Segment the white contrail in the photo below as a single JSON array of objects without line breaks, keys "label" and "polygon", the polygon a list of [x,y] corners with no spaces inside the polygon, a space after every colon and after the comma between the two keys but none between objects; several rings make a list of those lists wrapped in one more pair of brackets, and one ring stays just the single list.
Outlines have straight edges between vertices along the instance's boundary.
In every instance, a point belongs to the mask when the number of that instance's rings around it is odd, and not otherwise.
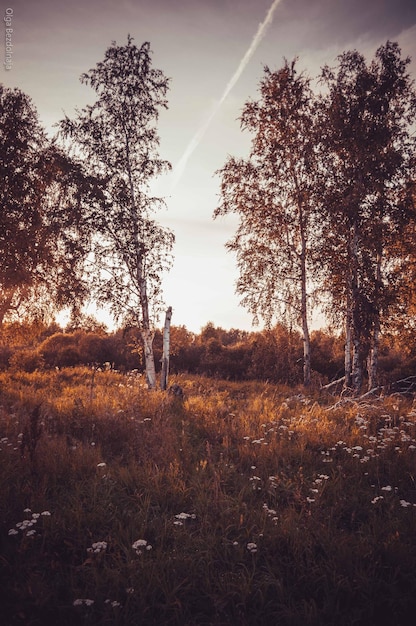
[{"label": "white contrail", "polygon": [[192,138],[181,157],[174,168],[172,176],[172,182],[170,192],[172,192],[181,178],[185,170],[188,160],[200,142],[211,122],[214,117],[239,79],[265,34],[268,27],[272,21],[274,12],[281,0],[274,0],[268,11],[264,20],[259,26],[257,31],[248,49],[239,64],[235,72],[229,81],[220,99],[215,105],[212,111],[208,117],[200,127]]}]

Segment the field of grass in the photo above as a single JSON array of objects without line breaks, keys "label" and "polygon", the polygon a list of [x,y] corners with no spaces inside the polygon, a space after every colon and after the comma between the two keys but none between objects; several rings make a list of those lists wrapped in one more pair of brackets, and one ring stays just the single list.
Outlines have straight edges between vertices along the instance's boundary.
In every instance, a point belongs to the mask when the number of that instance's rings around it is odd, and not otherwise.
[{"label": "field of grass", "polygon": [[194,377],[171,379],[184,389],[184,398],[160,392],[148,392],[141,376],[77,368],[43,373],[0,373],[0,622],[6,626],[132,625],[231,626],[406,625],[416,623],[416,402],[396,396],[359,404],[313,394],[307,398],[298,390],[253,382],[239,384]]}]

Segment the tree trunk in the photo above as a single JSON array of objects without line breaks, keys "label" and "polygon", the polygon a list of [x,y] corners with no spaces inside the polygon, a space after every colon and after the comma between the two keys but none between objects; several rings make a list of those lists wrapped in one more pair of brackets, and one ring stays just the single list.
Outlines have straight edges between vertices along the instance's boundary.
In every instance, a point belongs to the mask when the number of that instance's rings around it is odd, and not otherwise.
[{"label": "tree trunk", "polygon": [[[143,341],[145,360],[145,365],[148,388],[153,390],[156,386],[156,375],[153,348],[153,333],[151,329],[149,314],[149,307],[147,295],[147,287],[146,280],[142,275],[139,280],[142,321],[142,328],[141,333]],[[142,265],[140,262],[139,269],[140,273],[142,273]]]},{"label": "tree trunk", "polygon": [[370,347],[367,366],[368,372],[368,391],[378,386],[378,354],[380,330],[380,304],[379,300],[381,283],[381,264],[382,254],[379,252],[377,256],[377,262],[375,282],[375,294],[374,303],[376,308]]},{"label": "tree trunk", "polygon": [[306,281],[306,272],[302,272],[302,284],[301,307],[302,320],[303,340],[303,355],[304,359],[303,372],[303,377],[304,387],[309,387],[311,380],[311,370],[310,347],[310,339],[307,315],[307,304]]},{"label": "tree trunk", "polygon": [[143,328],[141,332],[143,343],[145,360],[145,364],[147,384],[149,389],[154,389],[156,386],[156,375],[154,359],[153,348],[153,333],[148,329]]},{"label": "tree trunk", "polygon": [[377,315],[375,322],[371,344],[368,360],[368,389],[369,391],[378,386],[378,350],[379,346],[380,324],[379,315]]},{"label": "tree trunk", "polygon": [[161,390],[166,390],[168,382],[169,366],[170,340],[170,326],[172,314],[172,307],[169,307],[166,312],[164,329],[163,336],[163,343],[162,364],[160,386]]},{"label": "tree trunk", "polygon": [[361,348],[360,337],[354,335],[353,342],[353,347],[352,370],[352,388],[355,394],[359,394],[362,387],[363,377],[363,372],[362,353]]},{"label": "tree trunk", "polygon": [[301,311],[303,338],[303,355],[304,359],[303,370],[303,382],[305,387],[309,387],[311,380],[311,369],[310,346],[310,339],[308,323],[307,283],[307,268],[306,264],[307,252],[307,245],[306,241],[303,208],[302,204],[299,205],[299,217],[301,244],[300,262],[301,266]]},{"label": "tree trunk", "polygon": [[363,364],[362,347],[361,343],[362,339],[362,305],[359,288],[359,284],[358,271],[359,263],[358,259],[359,247],[358,226],[356,221],[352,227],[351,246],[351,300],[352,322],[352,343],[353,351],[351,376],[352,380],[352,387],[355,394],[359,393],[361,389],[363,380]]},{"label": "tree trunk", "polygon": [[345,354],[344,358],[345,378],[344,386],[346,389],[351,388],[352,384],[351,370],[352,370],[351,356],[352,352],[352,321],[351,298],[348,292],[347,299],[346,313],[345,326]]}]

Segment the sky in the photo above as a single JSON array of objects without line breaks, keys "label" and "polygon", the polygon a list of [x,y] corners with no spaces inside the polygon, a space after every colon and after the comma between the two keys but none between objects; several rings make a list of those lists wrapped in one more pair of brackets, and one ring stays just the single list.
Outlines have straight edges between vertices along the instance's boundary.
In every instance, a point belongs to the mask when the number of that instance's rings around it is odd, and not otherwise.
[{"label": "sky", "polygon": [[[13,0],[3,0],[3,17],[12,18],[4,27],[12,28],[12,67],[3,71],[2,82],[8,87],[18,87],[32,98],[42,124],[51,136],[56,132],[54,125],[66,115],[74,118],[75,110],[93,102],[94,92],[79,81],[79,76],[101,61],[112,41],[124,46],[130,33],[137,46],[149,40],[153,54],[153,65],[170,78],[169,109],[161,112],[158,127],[161,141],[160,156],[172,162],[173,172],[155,182],[154,191],[166,199],[166,208],[158,214],[159,221],[173,230],[176,237],[173,269],[162,279],[166,305],[173,307],[172,323],[197,333],[209,321],[224,328],[252,329],[252,317],[240,305],[235,289],[238,272],[235,256],[225,250],[225,244],[234,234],[237,224],[235,215],[213,219],[213,212],[219,203],[220,177],[214,173],[224,165],[228,156],[243,157],[247,155],[252,137],[240,129],[239,120],[245,101],[258,98],[258,87],[266,66],[275,71],[287,60],[298,57],[298,67],[314,78],[324,64],[336,66],[336,56],[347,50],[357,49],[370,60],[379,46],[389,40],[398,42],[404,55],[412,57],[410,72],[416,76],[416,0],[234,0]],[[317,328],[325,323],[319,315],[311,323]]]}]

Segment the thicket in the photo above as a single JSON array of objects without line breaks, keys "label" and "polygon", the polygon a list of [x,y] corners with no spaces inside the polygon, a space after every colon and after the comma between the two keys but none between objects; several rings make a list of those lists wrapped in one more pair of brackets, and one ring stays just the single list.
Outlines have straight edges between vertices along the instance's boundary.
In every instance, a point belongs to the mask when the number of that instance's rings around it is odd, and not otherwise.
[{"label": "thicket", "polygon": [[[171,327],[171,347],[170,370],[172,374],[187,373],[237,381],[260,380],[283,384],[294,385],[301,383],[303,366],[302,339],[300,333],[280,324],[269,330],[249,332],[236,329],[226,330],[209,323],[198,334],[192,333],[183,326]],[[0,341],[0,370],[12,369],[30,372],[83,365],[127,371],[145,369],[142,346],[139,329],[130,327],[108,332],[97,322],[83,328],[68,327],[64,330],[55,324],[49,326],[28,322],[19,324],[15,323],[3,326]],[[311,333],[311,352],[312,376],[315,386],[320,386],[344,376],[344,338],[327,330],[318,330]],[[385,385],[414,374],[416,370],[416,343],[408,333],[403,340],[400,334],[383,335],[381,342],[379,383]],[[162,354],[162,332],[156,329],[154,339],[154,350],[156,362],[159,366]]]}]

